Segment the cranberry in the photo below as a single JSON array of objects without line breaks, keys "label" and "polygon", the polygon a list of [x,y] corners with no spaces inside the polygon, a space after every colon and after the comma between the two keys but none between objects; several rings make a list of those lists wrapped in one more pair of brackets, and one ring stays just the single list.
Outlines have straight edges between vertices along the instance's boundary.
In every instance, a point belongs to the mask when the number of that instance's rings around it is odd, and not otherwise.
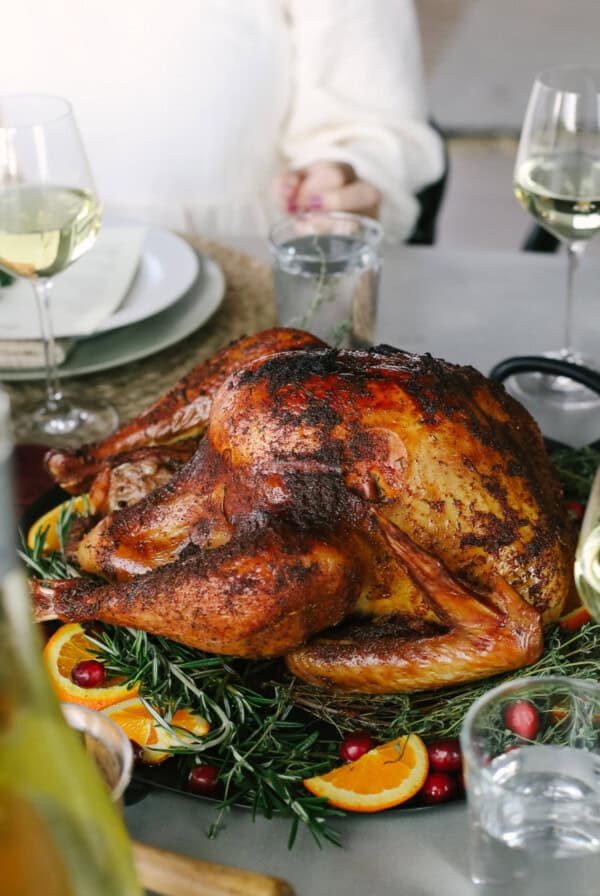
[{"label": "cranberry", "polygon": [[345,762],[351,762],[356,760],[375,747],[375,740],[366,732],[355,732],[345,738],[340,747],[339,756]]},{"label": "cranberry", "polygon": [[574,500],[564,501],[564,506],[566,510],[569,517],[578,522],[581,521],[584,515],[584,507],[582,503],[578,501]]},{"label": "cranberry", "polygon": [[462,762],[461,752],[459,742],[457,738],[446,738],[435,741],[428,746],[428,750],[430,766],[433,770],[443,772],[456,772],[461,768]]},{"label": "cranberry", "polygon": [[209,764],[202,764],[193,767],[188,776],[187,782],[188,790],[196,794],[206,796],[214,795],[217,791],[219,786],[218,777],[218,770],[216,766]]},{"label": "cranberry", "polygon": [[448,801],[454,798],[457,794],[458,787],[455,778],[444,772],[434,772],[429,773],[426,779],[421,790],[421,797],[424,802],[429,805],[434,805]]},{"label": "cranberry", "polygon": [[93,688],[101,686],[105,682],[106,674],[104,666],[96,660],[87,660],[79,663],[71,670],[71,678],[74,683],[80,687],[85,688]]},{"label": "cranberry", "polygon": [[533,740],[536,736],[540,728],[540,721],[539,714],[535,706],[530,702],[526,700],[517,700],[506,709],[504,719],[506,727],[522,738],[529,740]]}]

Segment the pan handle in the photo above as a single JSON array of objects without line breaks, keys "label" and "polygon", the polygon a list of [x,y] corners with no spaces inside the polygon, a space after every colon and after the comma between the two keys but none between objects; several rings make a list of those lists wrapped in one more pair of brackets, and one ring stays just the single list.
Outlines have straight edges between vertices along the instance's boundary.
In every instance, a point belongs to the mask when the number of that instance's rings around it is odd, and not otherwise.
[{"label": "pan handle", "polygon": [[571,379],[586,387],[600,396],[600,373],[585,366],[558,359],[534,355],[524,355],[511,357],[500,362],[493,367],[489,374],[489,378],[501,382],[510,376],[522,373],[540,373],[555,376],[563,376]]}]

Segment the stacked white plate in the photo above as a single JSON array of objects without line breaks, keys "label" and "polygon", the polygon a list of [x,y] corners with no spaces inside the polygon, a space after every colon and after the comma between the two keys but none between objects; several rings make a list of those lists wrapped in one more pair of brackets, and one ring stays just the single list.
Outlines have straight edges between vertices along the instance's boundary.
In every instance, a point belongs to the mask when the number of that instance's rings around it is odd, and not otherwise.
[{"label": "stacked white plate", "polygon": [[[185,241],[169,231],[151,226],[144,229],[136,269],[117,305],[105,318],[93,324],[93,332],[77,331],[80,318],[77,314],[77,322],[60,308],[60,279],[70,277],[69,289],[73,295],[78,276],[82,290],[81,303],[94,304],[93,288],[85,280],[84,257],[55,280],[53,300],[56,338],[69,348],[66,359],[59,367],[60,377],[70,377],[104,370],[149,356],[185,338],[208,320],[221,304],[225,289],[224,277],[219,267],[210,259],[197,253]],[[0,343],[7,338],[18,347],[18,340],[38,339],[39,333],[31,284],[18,280],[12,286],[0,288]],[[0,380],[11,381],[39,380],[44,378],[44,368],[24,368],[3,365],[0,351]],[[21,310],[18,319],[13,310],[18,306]],[[107,224],[101,234],[111,228]]]}]

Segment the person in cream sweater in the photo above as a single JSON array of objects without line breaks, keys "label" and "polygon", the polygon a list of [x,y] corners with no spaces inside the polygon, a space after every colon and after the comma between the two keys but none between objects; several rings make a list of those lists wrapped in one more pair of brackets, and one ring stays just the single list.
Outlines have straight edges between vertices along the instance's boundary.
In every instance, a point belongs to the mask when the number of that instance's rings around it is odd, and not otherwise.
[{"label": "person in cream sweater", "polygon": [[168,227],[205,234],[263,234],[282,212],[303,208],[340,209],[379,216],[389,239],[402,242],[411,234],[419,209],[414,193],[443,173],[443,148],[439,136],[428,122],[417,25],[412,0],[172,0],[89,0],[58,0],[50,5],[37,0],[22,0],[13,6],[0,60],[2,93],[44,92],[62,95],[72,102],[105,211]]}]

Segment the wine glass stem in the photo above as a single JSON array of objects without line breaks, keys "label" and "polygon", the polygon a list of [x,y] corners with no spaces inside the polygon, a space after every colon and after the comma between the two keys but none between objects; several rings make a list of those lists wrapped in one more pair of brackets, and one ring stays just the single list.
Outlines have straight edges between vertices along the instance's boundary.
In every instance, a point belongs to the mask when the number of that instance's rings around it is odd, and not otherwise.
[{"label": "wine glass stem", "polygon": [[46,379],[46,405],[49,410],[56,410],[62,398],[62,393],[59,386],[56,357],[56,348],[50,309],[50,302],[52,283],[48,278],[39,278],[32,281],[33,289],[35,294],[43,345]]},{"label": "wine glass stem", "polygon": [[576,271],[585,248],[585,244],[581,242],[566,243],[567,255],[567,289],[564,316],[564,336],[563,347],[561,351],[561,356],[566,360],[570,360],[574,358],[575,354],[573,348],[572,336],[573,316],[573,285]]}]

